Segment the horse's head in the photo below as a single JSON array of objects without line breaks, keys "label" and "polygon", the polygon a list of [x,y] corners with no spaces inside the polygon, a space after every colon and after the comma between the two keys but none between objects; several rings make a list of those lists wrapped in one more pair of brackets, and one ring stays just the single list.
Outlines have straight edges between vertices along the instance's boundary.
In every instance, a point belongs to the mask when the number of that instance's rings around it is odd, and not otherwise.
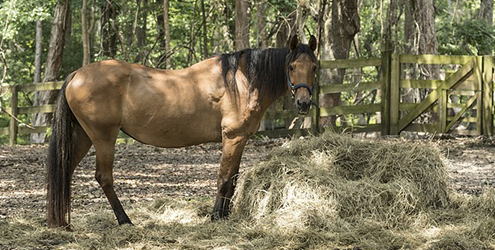
[{"label": "horse's head", "polygon": [[287,57],[286,63],[287,81],[288,86],[294,98],[295,104],[298,109],[298,113],[304,115],[308,113],[311,106],[313,104],[312,97],[316,85],[317,61],[314,52],[317,45],[316,38],[312,35],[308,45],[300,44],[297,36],[293,36],[289,45],[290,51]]}]

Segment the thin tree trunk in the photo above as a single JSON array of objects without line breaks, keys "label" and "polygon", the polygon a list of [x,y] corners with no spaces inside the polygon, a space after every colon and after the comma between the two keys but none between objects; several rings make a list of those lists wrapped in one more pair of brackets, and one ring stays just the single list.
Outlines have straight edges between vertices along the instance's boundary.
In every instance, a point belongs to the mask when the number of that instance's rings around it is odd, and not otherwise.
[{"label": "thin tree trunk", "polygon": [[[145,51],[145,47],[147,43],[146,39],[147,27],[148,5],[148,0],[137,0],[138,8],[136,12],[133,30],[133,33],[135,33],[136,40],[136,44],[139,49],[139,52],[134,59],[134,62],[137,63],[139,62],[146,65],[145,58],[146,53]],[[142,4],[142,8],[139,8],[140,4]]]},{"label": "thin tree trunk", "polygon": [[296,12],[296,26],[295,24],[296,33],[301,43],[307,44],[308,41],[305,34],[304,29],[306,21],[308,17],[307,12],[304,11],[305,5],[304,7],[301,3],[297,5]]},{"label": "thin tree trunk", "polygon": [[[102,19],[101,26],[101,41],[103,56],[114,58],[116,56],[117,48],[117,41],[118,37],[117,31],[115,25],[115,21],[117,17],[118,13],[118,6],[114,6],[109,0],[106,0],[102,7],[102,11],[101,18]],[[125,50],[123,52],[126,57]]]},{"label": "thin tree trunk", "polygon": [[248,17],[249,2],[246,0],[236,0],[235,3],[235,49],[238,50],[249,48],[249,15]]},{"label": "thin tree trunk", "polygon": [[209,54],[208,51],[208,39],[207,24],[206,26],[207,22],[205,7],[205,1],[203,0],[201,0],[201,7],[202,15],[203,23],[202,21],[203,35],[203,58],[207,59]]},{"label": "thin tree trunk", "polygon": [[267,36],[266,27],[266,20],[265,11],[266,1],[264,0],[260,0],[257,4],[257,19],[258,31],[257,42],[258,46],[261,46],[261,48],[267,48],[268,46]]},{"label": "thin tree trunk", "polygon": [[90,43],[88,31],[87,12],[87,0],[83,0],[81,11],[82,34],[83,50],[83,59],[82,66],[86,65],[90,63]]},{"label": "thin tree trunk", "polygon": [[197,60],[193,60],[196,59],[195,50],[195,43],[196,45],[195,38],[196,40],[195,34],[195,30],[196,26],[195,25],[195,21],[197,17],[197,8],[198,10],[197,1],[199,0],[195,0],[194,2],[194,6],[193,17],[190,21],[190,43],[189,41],[190,47],[191,48],[189,51],[187,60],[188,64],[191,64]]},{"label": "thin tree trunk", "polygon": [[42,22],[39,18],[36,22],[36,39],[35,44],[36,42],[35,49],[35,61],[34,65],[35,65],[34,77],[33,82],[38,84],[41,80],[41,70],[42,50]]},{"label": "thin tree trunk", "polygon": [[164,21],[165,37],[165,43],[166,63],[166,69],[171,69],[171,63],[170,56],[171,58],[170,51],[170,33],[169,14],[169,0],[164,0],[163,10],[164,14],[163,17]]},{"label": "thin tree trunk", "polygon": [[[54,81],[58,79],[60,69],[62,62],[63,51],[70,13],[70,0],[66,0],[65,2],[56,6],[54,16],[51,32],[50,42],[48,52],[43,81],[44,82]],[[36,91],[34,99],[34,105],[39,106],[54,103],[58,93],[58,91]],[[33,115],[32,125],[37,126],[46,126],[50,124],[52,116],[52,114],[38,113]],[[46,133],[35,133],[31,135],[30,143],[44,143],[45,139]]]},{"label": "thin tree trunk", "polygon": [[[257,11],[256,15],[257,27],[257,45],[264,49],[268,47],[267,41],[266,30],[265,31],[266,26],[265,7],[266,3],[265,0],[259,0],[259,1],[256,5]],[[266,125],[267,121],[264,116],[260,123],[260,126],[259,131],[265,131],[267,127],[271,126],[269,125],[271,124],[267,124]],[[268,109],[271,110],[277,105],[273,105]]]},{"label": "thin tree trunk", "polygon": [[[493,22],[493,8],[494,0],[481,0],[481,4],[477,14],[477,19],[484,21],[490,27],[492,26]],[[478,55],[491,55],[492,53],[492,46],[483,46],[478,50]]]}]

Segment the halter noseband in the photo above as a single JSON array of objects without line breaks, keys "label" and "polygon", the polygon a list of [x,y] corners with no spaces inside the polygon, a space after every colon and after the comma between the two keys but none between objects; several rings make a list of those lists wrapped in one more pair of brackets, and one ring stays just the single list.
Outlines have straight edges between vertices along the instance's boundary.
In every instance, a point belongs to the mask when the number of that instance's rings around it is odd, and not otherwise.
[{"label": "halter noseband", "polygon": [[309,92],[311,97],[313,95],[314,89],[317,83],[317,78],[315,75],[315,81],[312,88],[308,84],[304,83],[300,83],[295,85],[291,82],[290,77],[288,72],[286,73],[287,77],[287,80],[288,86],[291,91],[293,97],[295,96],[295,92],[300,88],[306,88]]}]

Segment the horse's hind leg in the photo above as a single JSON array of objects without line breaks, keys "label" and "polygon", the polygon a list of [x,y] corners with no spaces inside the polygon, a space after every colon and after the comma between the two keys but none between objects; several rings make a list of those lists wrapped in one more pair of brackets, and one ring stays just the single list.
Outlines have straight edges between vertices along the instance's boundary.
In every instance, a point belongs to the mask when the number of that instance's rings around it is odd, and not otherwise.
[{"label": "horse's hind leg", "polygon": [[116,136],[110,140],[100,141],[94,142],[95,149],[96,153],[96,172],[95,176],[97,180],[104,192],[117,218],[119,225],[124,224],[132,224],[129,218],[125,212],[115,192],[114,187],[113,170],[113,166],[115,150],[115,141],[117,136]]},{"label": "horse's hind leg", "polygon": [[74,128],[74,144],[73,148],[74,156],[73,160],[71,163],[70,176],[72,176],[76,168],[80,162],[86,155],[92,145],[91,141],[86,133],[78,123]]}]

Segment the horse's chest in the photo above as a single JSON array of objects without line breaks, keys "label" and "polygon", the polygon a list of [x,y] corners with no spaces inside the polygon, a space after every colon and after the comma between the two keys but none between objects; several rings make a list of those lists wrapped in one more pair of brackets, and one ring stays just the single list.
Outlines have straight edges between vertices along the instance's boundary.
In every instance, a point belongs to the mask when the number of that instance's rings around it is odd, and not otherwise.
[{"label": "horse's chest", "polygon": [[224,115],[222,122],[222,134],[229,136],[230,135],[234,136],[243,135],[251,136],[253,134],[257,131],[259,127],[260,121],[263,115],[263,111],[260,104],[256,102],[252,102],[242,107],[242,106],[238,109]]}]

